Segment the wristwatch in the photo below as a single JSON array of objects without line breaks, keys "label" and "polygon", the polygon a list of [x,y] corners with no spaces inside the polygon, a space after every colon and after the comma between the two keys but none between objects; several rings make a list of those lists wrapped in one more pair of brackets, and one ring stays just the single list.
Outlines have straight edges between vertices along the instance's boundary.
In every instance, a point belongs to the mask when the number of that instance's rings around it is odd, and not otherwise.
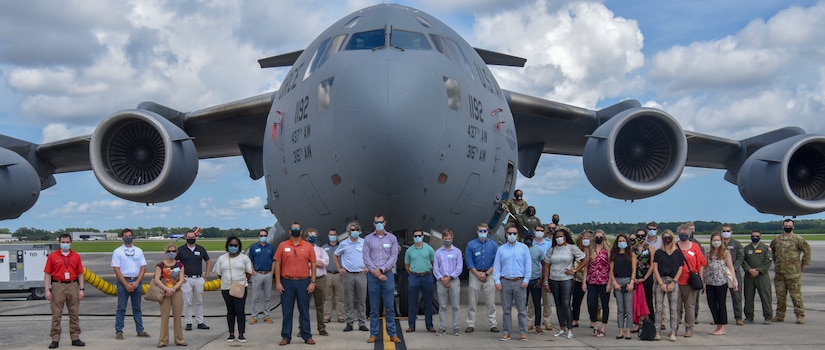
[{"label": "wristwatch", "polygon": [[316,283],[316,280],[311,280],[310,283]]}]

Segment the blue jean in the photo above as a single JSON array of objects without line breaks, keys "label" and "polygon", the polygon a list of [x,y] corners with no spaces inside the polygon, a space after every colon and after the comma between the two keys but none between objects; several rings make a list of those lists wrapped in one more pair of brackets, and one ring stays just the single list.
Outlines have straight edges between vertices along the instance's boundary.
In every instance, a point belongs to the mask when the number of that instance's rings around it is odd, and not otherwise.
[{"label": "blue jean", "polygon": [[[115,328],[117,334],[123,332],[126,308],[128,300],[131,299],[133,316],[136,327],[136,332],[140,333],[144,332],[144,328],[142,320],[141,299],[142,301],[142,290],[140,286],[131,293],[127,293],[125,286],[118,280],[117,285],[117,292],[118,300],[117,304]],[[125,278],[127,282],[132,282],[136,280],[135,278]]]},{"label": "blue jean", "polygon": [[[305,341],[312,338],[309,311],[309,306],[311,295],[307,291],[310,282],[309,278],[302,280],[295,280],[281,279],[281,283],[284,289],[281,299],[281,305],[283,316],[281,335],[284,340],[291,341],[292,337],[293,321],[293,316],[296,300],[299,314],[299,329],[301,338]],[[323,320],[318,321],[323,322]]]},{"label": "blue jean", "polygon": [[419,293],[423,293],[423,303],[425,319],[425,325],[428,330],[434,328],[433,323],[433,305],[435,281],[432,274],[420,276],[411,273],[408,277],[408,324],[410,328],[415,329],[417,315],[418,309]]},{"label": "blue jean", "polygon": [[571,298],[573,294],[574,281],[570,279],[560,281],[550,280],[549,283],[556,307],[560,328],[570,330],[572,326],[572,321]]},{"label": "blue jean", "polygon": [[386,318],[385,323],[388,336],[397,336],[395,321],[394,298],[394,273],[389,272],[385,274],[387,281],[381,281],[370,273],[367,274],[367,281],[370,309],[370,336],[378,336],[380,321],[379,305],[383,302]]}]

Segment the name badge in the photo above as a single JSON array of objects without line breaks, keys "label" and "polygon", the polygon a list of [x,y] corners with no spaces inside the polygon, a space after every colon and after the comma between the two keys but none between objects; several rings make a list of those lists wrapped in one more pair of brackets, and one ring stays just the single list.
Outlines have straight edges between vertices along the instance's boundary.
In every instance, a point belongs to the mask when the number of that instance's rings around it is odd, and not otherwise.
[{"label": "name badge", "polygon": [[324,250],[328,251],[330,248],[329,247],[325,247]]},{"label": "name badge", "polygon": [[383,246],[384,249],[389,249],[391,245],[388,243],[384,243]]},{"label": "name badge", "polygon": [[65,272],[64,274],[64,278],[65,280],[69,280],[70,278],[70,274],[69,272]]},{"label": "name badge", "polygon": [[481,254],[481,252],[476,252],[475,251],[474,256],[480,256]]},{"label": "name badge", "polygon": [[756,249],[758,250],[753,251],[758,254],[763,252],[762,251],[761,249]]},{"label": "name badge", "polygon": [[754,251],[750,250],[745,254],[751,255],[754,254]]},{"label": "name badge", "polygon": [[734,246],[732,245],[730,245],[726,247],[728,248],[726,249],[730,250],[734,249]]},{"label": "name badge", "polygon": [[364,246],[357,246],[356,249],[358,251],[362,251],[363,247]]},{"label": "name badge", "polygon": [[194,254],[196,256],[200,256],[201,255],[199,251],[195,251]]},{"label": "name badge", "polygon": [[695,252],[691,251],[689,251],[688,254],[692,256],[695,256]]},{"label": "name badge", "polygon": [[287,252],[291,252],[291,248],[288,247],[283,249],[285,250],[283,251]]},{"label": "name badge", "polygon": [[454,255],[450,254],[451,255],[447,255],[448,259],[453,259],[454,257]]},{"label": "name badge", "polygon": [[261,252],[261,248],[256,248],[255,252],[258,253],[256,252]]},{"label": "name badge", "polygon": [[141,260],[137,257],[133,257],[133,259],[132,257],[133,261],[137,261]]}]

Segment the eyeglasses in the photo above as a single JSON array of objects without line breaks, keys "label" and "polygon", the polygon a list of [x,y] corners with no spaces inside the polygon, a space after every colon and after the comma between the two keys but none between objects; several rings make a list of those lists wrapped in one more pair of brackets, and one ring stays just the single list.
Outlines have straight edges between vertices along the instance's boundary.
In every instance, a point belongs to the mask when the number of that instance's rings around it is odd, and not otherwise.
[{"label": "eyeglasses", "polygon": [[486,229],[479,229],[478,232],[481,233],[486,233],[489,231]]}]

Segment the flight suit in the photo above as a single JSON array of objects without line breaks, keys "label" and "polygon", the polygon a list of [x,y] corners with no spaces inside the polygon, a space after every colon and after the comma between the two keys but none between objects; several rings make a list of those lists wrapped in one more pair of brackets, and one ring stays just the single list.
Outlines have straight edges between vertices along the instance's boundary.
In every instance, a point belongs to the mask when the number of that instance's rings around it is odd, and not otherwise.
[{"label": "flight suit", "polygon": [[743,288],[742,284],[743,282],[742,277],[743,247],[741,243],[735,239],[731,238],[727,243],[723,241],[723,245],[726,247],[730,254],[734,270],[732,272],[735,276],[738,283],[738,290],[734,291],[732,286],[728,286],[730,291],[735,319],[738,321],[742,320],[742,315],[743,309],[742,304]]},{"label": "flight suit", "polygon": [[[742,265],[744,271],[744,313],[746,321],[753,321],[754,317],[754,302],[755,292],[758,292],[761,300],[764,319],[767,321],[771,320],[773,313],[771,302],[772,302],[772,293],[769,274],[769,270],[772,263],[772,253],[766,244],[760,241],[755,247],[753,244],[748,244],[743,247],[743,253],[744,257]],[[759,274],[754,278],[748,271],[751,269],[757,269]]]},{"label": "flight suit", "polygon": [[806,266],[810,264],[811,260],[811,252],[809,244],[799,235],[792,233],[787,237],[781,235],[777,237],[771,242],[770,247],[772,251],[775,264],[775,275],[774,279],[777,298],[777,303],[774,321],[784,321],[785,312],[786,310],[787,295],[789,293],[794,307],[794,312],[798,320],[801,318],[804,320],[804,308],[801,290],[801,272],[802,266]]},{"label": "flight suit", "polygon": [[517,216],[518,220],[517,228],[521,237],[524,235],[525,227],[531,231],[535,230],[536,226],[542,225],[540,220],[536,215],[530,216],[525,214]]}]

